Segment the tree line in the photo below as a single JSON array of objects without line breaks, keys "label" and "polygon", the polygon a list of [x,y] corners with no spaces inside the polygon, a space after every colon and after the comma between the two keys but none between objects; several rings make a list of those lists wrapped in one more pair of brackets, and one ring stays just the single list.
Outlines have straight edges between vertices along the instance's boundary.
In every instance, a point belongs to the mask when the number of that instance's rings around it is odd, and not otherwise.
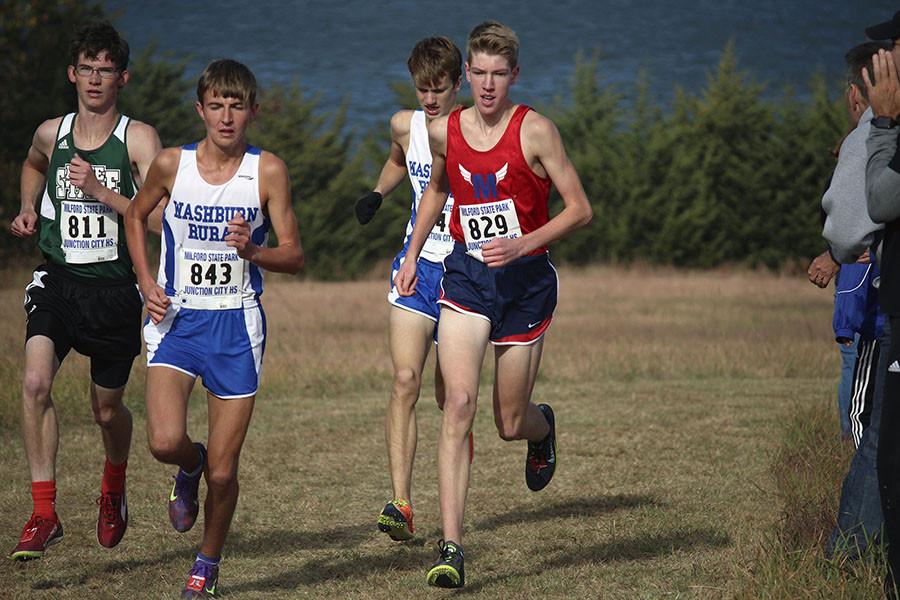
[{"label": "tree line", "polygon": [[[765,84],[753,81],[741,68],[730,45],[700,90],[675,89],[674,99],[664,108],[650,99],[647,78],[641,75],[630,97],[601,83],[602,61],[577,55],[568,96],[535,107],[555,120],[596,214],[592,223],[552,249],[554,259],[567,263],[635,262],[704,268],[725,264],[777,267],[810,258],[822,250],[819,200],[835,163],[831,151],[849,126],[838,86],[818,75],[810,78],[808,99],[800,100],[789,90],[774,98],[764,96]],[[358,226],[353,213],[353,202],[372,186],[389,147],[388,114],[383,125],[361,133],[346,128],[346,106],[323,111],[314,96],[297,85],[265,85],[260,96],[261,113],[249,133],[250,142],[280,155],[289,167],[296,211],[307,256],[307,274],[325,280],[360,276],[398,251],[408,216],[411,194],[398,188],[367,227]],[[75,104],[73,86],[65,79],[70,33],[82,21],[105,16],[101,5],[70,0],[0,0],[0,70],[9,78],[0,97],[0,182],[0,227],[6,229],[19,210],[18,173],[34,130],[45,119],[72,111]],[[165,147],[201,139],[203,132],[192,105],[196,74],[186,74],[186,61],[151,47],[131,58],[131,80],[120,95],[121,112],[156,126]],[[5,263],[36,252],[35,245],[4,235],[0,250]],[[415,96],[407,82],[393,82],[398,108],[415,106]],[[562,206],[555,192],[551,199],[551,215]]]}]

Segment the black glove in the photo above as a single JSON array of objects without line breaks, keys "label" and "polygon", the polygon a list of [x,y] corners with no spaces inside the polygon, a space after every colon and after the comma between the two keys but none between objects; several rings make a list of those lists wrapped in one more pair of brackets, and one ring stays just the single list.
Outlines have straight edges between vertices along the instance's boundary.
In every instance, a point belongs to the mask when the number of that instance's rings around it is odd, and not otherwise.
[{"label": "black glove", "polygon": [[357,201],[355,208],[356,217],[361,225],[365,225],[372,219],[382,203],[383,197],[381,193],[373,191],[368,193]]}]

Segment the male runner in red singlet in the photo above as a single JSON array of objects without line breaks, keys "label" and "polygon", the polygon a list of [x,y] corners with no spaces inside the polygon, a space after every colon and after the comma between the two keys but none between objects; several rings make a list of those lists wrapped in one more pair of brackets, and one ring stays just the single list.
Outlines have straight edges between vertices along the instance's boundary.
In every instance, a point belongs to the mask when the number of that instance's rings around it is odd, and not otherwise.
[{"label": "male runner in red singlet", "polygon": [[[467,438],[474,419],[481,366],[488,341],[495,346],[494,416],[500,437],[506,441],[527,439],[526,484],[535,492],[546,486],[554,474],[556,458],[554,414],[548,405],[534,405],[530,400],[541,357],[543,336],[550,324],[557,299],[557,276],[547,254],[548,244],[589,223],[593,213],[579,179],[566,154],[559,133],[551,121],[509,98],[509,87],[518,79],[518,39],[512,30],[498,22],[485,22],[472,29],[467,46],[466,76],[471,85],[474,106],[434,120],[428,127],[433,163],[431,179],[423,197],[405,261],[394,280],[400,295],[410,295],[416,287],[415,261],[450,192],[456,201],[449,228],[456,245],[445,261],[445,274],[442,282],[439,357],[445,381],[446,394],[438,457],[440,503],[444,538],[440,545],[440,556],[428,572],[427,583],[441,587],[463,587],[462,523],[469,476]],[[550,185],[555,185],[565,203],[562,211],[550,219],[548,212]]]}]

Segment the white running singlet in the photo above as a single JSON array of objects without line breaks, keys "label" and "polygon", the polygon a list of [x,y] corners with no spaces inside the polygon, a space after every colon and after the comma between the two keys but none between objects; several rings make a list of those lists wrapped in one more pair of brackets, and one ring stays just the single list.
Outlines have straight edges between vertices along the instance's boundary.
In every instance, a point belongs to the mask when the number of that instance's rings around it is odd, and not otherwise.
[{"label": "white running singlet", "polygon": [[211,185],[202,178],[196,166],[196,143],[183,147],[171,197],[163,213],[162,251],[157,281],[177,307],[204,310],[221,310],[256,307],[263,290],[262,269],[239,257],[235,249],[226,245],[225,238],[228,232],[228,221],[240,212],[251,225],[251,241],[260,246],[266,245],[269,222],[261,210],[259,190],[259,171],[260,149],[248,145],[242,161],[234,176],[224,184]]},{"label": "white running singlet", "polygon": [[[407,226],[403,247],[401,254],[405,255],[414,227],[421,198],[430,178],[432,159],[429,145],[425,114],[423,110],[415,110],[411,118],[409,144],[406,156],[406,160],[409,178],[413,189],[413,198],[411,206],[411,216]],[[420,253],[420,258],[439,263],[452,251],[454,243],[449,231],[449,225],[454,203],[453,196],[449,195],[440,217],[428,237]]]}]

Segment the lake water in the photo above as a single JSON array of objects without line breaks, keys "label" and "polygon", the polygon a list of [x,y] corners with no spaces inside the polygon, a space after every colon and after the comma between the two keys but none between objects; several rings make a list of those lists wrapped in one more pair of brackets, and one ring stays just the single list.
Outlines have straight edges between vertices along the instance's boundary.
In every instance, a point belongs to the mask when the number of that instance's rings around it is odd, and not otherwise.
[{"label": "lake water", "polygon": [[600,70],[604,83],[627,95],[633,94],[636,77],[642,68],[648,72],[652,95],[663,104],[670,99],[676,84],[689,90],[701,88],[730,40],[735,44],[740,64],[755,80],[769,82],[768,94],[773,97],[790,84],[803,96],[812,72],[818,69],[837,82],[842,76],[844,51],[864,39],[864,27],[889,19],[899,7],[893,2],[874,0],[863,2],[840,0],[696,0],[690,1],[616,0],[536,2],[501,0],[486,2],[436,2],[428,0],[243,2],[220,0],[214,3],[167,0],[128,2],[109,0],[105,4],[136,53],[155,40],[160,50],[190,57],[188,75],[194,79],[209,61],[226,56],[247,63],[262,83],[298,81],[305,94],[319,94],[321,109],[347,101],[350,127],[361,129],[386,121],[397,106],[388,82],[408,79],[405,63],[409,51],[418,39],[430,35],[447,35],[463,49],[469,29],[485,19],[496,19],[514,28],[521,40],[521,73],[513,98],[539,106],[558,95],[565,99],[576,52],[600,52]]}]

